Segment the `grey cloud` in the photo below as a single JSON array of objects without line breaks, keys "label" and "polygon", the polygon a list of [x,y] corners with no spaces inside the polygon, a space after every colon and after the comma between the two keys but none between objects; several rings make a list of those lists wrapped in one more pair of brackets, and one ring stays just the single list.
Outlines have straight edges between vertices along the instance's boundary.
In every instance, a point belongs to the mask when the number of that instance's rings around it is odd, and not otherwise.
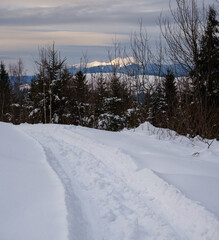
[{"label": "grey cloud", "polygon": [[[141,1],[135,3],[128,1],[125,3],[116,4],[115,2],[107,3],[103,1],[101,4],[97,2],[90,5],[64,6],[54,7],[38,8],[12,9],[0,8],[0,25],[13,26],[28,26],[51,25],[55,25],[68,24],[75,25],[80,24],[85,25],[97,25],[95,26],[106,24],[106,25],[115,24],[122,24],[127,25],[132,24],[132,25],[137,23],[138,19],[142,18],[144,22],[148,25],[152,25],[156,24],[157,17],[158,17],[162,8],[158,9],[158,2],[156,5],[150,6],[151,1],[149,1],[145,4]],[[161,4],[164,1],[160,1]],[[155,9],[153,12],[153,7]]]},{"label": "grey cloud", "polygon": [[[162,9],[166,14],[169,10],[169,0],[119,0],[121,1],[115,0],[85,0],[81,1],[77,0],[64,0],[63,5],[57,6],[63,1],[54,0],[54,4],[52,0],[38,0],[40,6],[41,4],[48,5],[47,7],[25,7],[21,5],[17,8],[7,7],[0,7],[0,26],[29,26],[62,25],[66,25],[68,24],[73,26],[80,25],[85,32],[83,28],[87,28],[87,26],[95,26],[97,27],[105,25],[109,26],[113,24],[123,24],[124,26],[131,25],[135,25],[138,23],[138,19],[142,18],[143,22],[148,26],[152,26],[156,25],[157,19]],[[175,2],[174,0],[170,2],[173,7]],[[20,0],[21,3],[27,0]],[[10,0],[15,2],[17,5],[17,1]]]}]

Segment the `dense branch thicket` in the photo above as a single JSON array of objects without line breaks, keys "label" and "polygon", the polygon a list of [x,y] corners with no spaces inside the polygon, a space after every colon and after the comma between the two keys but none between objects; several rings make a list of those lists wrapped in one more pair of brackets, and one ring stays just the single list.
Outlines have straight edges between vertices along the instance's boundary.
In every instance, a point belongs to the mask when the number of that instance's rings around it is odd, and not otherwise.
[{"label": "dense branch thicket", "polygon": [[[126,128],[133,128],[145,121],[150,121],[153,125],[174,130],[180,134],[192,137],[199,135],[204,138],[219,138],[219,24],[217,17],[217,12],[213,5],[206,10],[200,11],[195,0],[176,0],[177,9],[171,9],[172,19],[165,19],[160,17],[161,34],[166,46],[158,45],[158,55],[153,54],[149,44],[149,39],[141,24],[139,33],[133,34],[131,38],[131,49],[133,54],[127,67],[127,72],[119,73],[120,63],[114,63],[111,73],[99,73],[87,75],[84,68],[74,74],[69,73],[65,63],[67,59],[61,59],[59,53],[54,46],[39,49],[39,57],[36,63],[37,73],[32,81],[30,89],[21,88],[24,69],[21,59],[17,64],[9,66],[9,74],[6,70],[3,61],[0,67],[0,120],[17,124],[24,122],[33,123],[49,123],[72,124],[108,130],[116,131]],[[114,57],[120,57],[120,51],[116,43]],[[156,77],[147,75],[149,68],[156,73]],[[178,67],[183,70],[183,75],[179,76]]]}]

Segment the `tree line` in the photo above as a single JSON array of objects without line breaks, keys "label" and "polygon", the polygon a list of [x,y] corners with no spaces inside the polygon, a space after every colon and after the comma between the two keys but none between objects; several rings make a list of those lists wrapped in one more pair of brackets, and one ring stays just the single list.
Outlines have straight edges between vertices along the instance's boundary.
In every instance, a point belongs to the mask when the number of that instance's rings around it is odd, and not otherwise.
[{"label": "tree line", "polygon": [[[17,124],[24,122],[33,123],[49,123],[72,124],[107,130],[118,131],[124,128],[133,128],[145,121],[151,122],[154,126],[172,129],[178,133],[192,137],[198,135],[204,138],[219,138],[219,24],[217,17],[217,10],[213,5],[201,11],[198,7],[196,0],[176,0],[176,9],[170,9],[172,17],[167,19],[161,15],[159,21],[161,33],[161,40],[157,43],[156,54],[151,50],[149,38],[141,22],[139,32],[132,35],[130,43],[133,58],[129,58],[133,68],[127,67],[127,71],[124,75],[118,72],[119,64],[115,63],[112,68],[112,72],[107,74],[101,73],[93,74],[88,80],[85,67],[74,74],[70,73],[66,66],[66,59],[61,59],[59,52],[55,49],[55,45],[39,49],[39,56],[36,62],[37,72],[31,83],[31,89],[21,89],[23,67],[21,59],[7,71],[2,61],[0,67],[0,120]],[[115,58],[121,55],[119,45],[115,42],[114,51],[111,57]],[[154,69],[157,74],[153,77],[146,75],[149,67]],[[180,66],[184,71],[184,76],[179,76],[176,69]],[[164,70],[164,66],[169,66],[169,68]]]}]

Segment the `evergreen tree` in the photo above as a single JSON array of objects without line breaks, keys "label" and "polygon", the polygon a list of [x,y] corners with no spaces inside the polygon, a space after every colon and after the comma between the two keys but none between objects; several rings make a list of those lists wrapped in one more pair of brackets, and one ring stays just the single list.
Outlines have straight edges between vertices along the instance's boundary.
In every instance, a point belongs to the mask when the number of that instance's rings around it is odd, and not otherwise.
[{"label": "evergreen tree", "polygon": [[86,78],[86,76],[81,70],[76,73],[74,78],[73,79],[74,93],[74,97],[76,101],[77,109],[77,124],[82,125],[80,126],[85,126],[89,125],[89,93],[88,86]]},{"label": "evergreen tree", "polygon": [[163,87],[164,94],[164,98],[166,105],[166,109],[167,127],[169,128],[173,128],[175,111],[176,110],[177,98],[176,93],[177,95],[177,91],[175,83],[175,77],[172,71],[168,69],[167,72],[168,73],[164,76]]},{"label": "evergreen tree", "polygon": [[199,72],[198,76],[193,83],[193,88],[194,100],[193,100],[195,104],[192,118],[195,122],[194,135],[199,135],[203,137],[210,138],[216,137],[219,138],[219,125],[218,121],[219,115],[219,35],[219,23],[217,19],[217,12],[213,7],[209,7],[209,10],[207,16],[207,23],[203,34],[200,43],[200,51],[198,59],[198,68]]},{"label": "evergreen tree", "polygon": [[76,98],[79,103],[86,103],[88,100],[88,87],[86,77],[86,76],[81,70],[79,71],[75,74],[74,82],[75,92]]},{"label": "evergreen tree", "polygon": [[1,62],[0,65],[0,121],[11,121],[12,118],[11,113],[12,94],[12,89],[7,71],[6,72],[5,66],[3,62]]},{"label": "evergreen tree", "polygon": [[30,103],[31,103],[29,99],[29,91],[30,90],[26,89],[21,90],[20,88],[19,98],[16,97],[14,93],[13,96],[13,103],[11,104],[12,118],[11,120],[13,124],[18,124],[26,122],[28,122],[29,111],[31,107],[32,107]]},{"label": "evergreen tree", "polygon": [[127,110],[130,108],[131,104],[131,99],[130,92],[129,92],[125,81],[121,82],[119,76],[118,78],[114,72],[110,79],[109,86],[109,93],[108,98],[105,99],[106,107],[107,111],[105,115],[104,113],[103,119],[103,123],[105,123],[105,128],[108,130],[117,131],[122,129],[126,126],[127,114]]},{"label": "evergreen tree", "polygon": [[73,78],[72,74],[70,74],[67,68],[64,68],[60,79],[56,85],[56,89],[53,91],[55,91],[57,96],[56,101],[56,113],[58,117],[59,115],[59,123],[68,124],[78,124],[76,115],[77,113],[77,107],[75,97],[75,91],[73,83]]},{"label": "evergreen tree", "polygon": [[59,77],[55,80],[53,80],[53,88],[52,86],[53,94],[53,122],[58,123],[62,123],[65,121],[67,121],[66,117],[68,118],[70,117],[68,109],[69,105],[68,102],[69,102],[68,87],[68,82],[69,82],[71,78],[71,74],[68,71],[66,67],[61,73]]},{"label": "evergreen tree", "polygon": [[109,94],[107,87],[107,85],[105,79],[104,80],[102,73],[99,78],[98,76],[97,82],[97,86],[96,87],[94,96],[95,100],[95,127],[98,128],[103,128],[105,127],[101,124],[103,123],[101,119],[103,114],[107,111],[107,101],[106,99],[108,98]]},{"label": "evergreen tree", "polygon": [[154,126],[159,127],[166,127],[166,107],[165,98],[163,90],[163,88],[160,82],[159,82],[152,93],[150,99],[151,97],[150,103],[149,116],[148,118],[149,120]]},{"label": "evergreen tree", "polygon": [[199,57],[199,66],[202,84],[202,95],[206,95],[208,104],[212,105],[219,104],[219,23],[217,19],[216,20],[217,14],[216,10],[212,7],[209,7],[207,18],[207,25],[204,33],[201,40],[201,47]]},{"label": "evergreen tree", "polygon": [[123,90],[122,86],[120,82],[120,79],[115,75],[112,76],[110,83],[110,112],[114,114],[115,115],[121,115],[121,114],[123,111],[123,103],[124,105],[123,98]]},{"label": "evergreen tree", "polygon": [[[45,61],[46,67],[46,74],[48,81],[48,85],[49,105],[49,121],[50,123],[55,122],[59,122],[58,118],[60,117],[57,114],[56,103],[59,98],[56,93],[55,91],[59,88],[62,83],[61,76],[64,66],[66,59],[62,60],[60,58],[60,53],[56,50],[55,49],[55,44],[53,43],[52,47],[48,47],[47,52],[46,63]],[[60,85],[57,88],[56,85]]]},{"label": "evergreen tree", "polygon": [[46,83],[45,79],[42,74],[38,74],[37,76],[32,79],[31,84],[31,89],[29,94],[30,102],[31,100],[31,105],[29,117],[29,121],[32,123],[47,123],[48,119],[47,117],[48,101],[48,97],[45,90],[46,88]]},{"label": "evergreen tree", "polygon": [[60,99],[58,95],[62,92],[62,88],[63,82],[62,84],[61,76],[63,71],[64,65],[66,59],[62,60],[60,58],[59,53],[55,48],[53,43],[53,47],[42,48],[39,53],[39,61],[35,61],[38,68],[38,72],[37,76],[33,81],[31,87],[30,98],[33,103],[33,108],[30,114],[30,118],[32,119],[32,122],[39,121],[45,123],[60,122],[57,114],[59,110],[56,108],[60,107],[59,101]]}]

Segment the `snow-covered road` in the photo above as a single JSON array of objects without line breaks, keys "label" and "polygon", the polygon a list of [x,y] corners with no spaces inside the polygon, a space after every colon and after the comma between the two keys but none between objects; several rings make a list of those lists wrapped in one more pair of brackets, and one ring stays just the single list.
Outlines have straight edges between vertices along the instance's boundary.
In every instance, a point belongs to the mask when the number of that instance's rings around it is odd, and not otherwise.
[{"label": "snow-covered road", "polygon": [[[186,140],[180,143],[176,141],[165,141],[159,140],[152,136],[148,136],[138,131],[134,132],[126,131],[119,133],[114,133],[79,127],[58,125],[29,125],[25,124],[18,127],[33,138],[42,146],[46,159],[59,178],[63,186],[65,194],[65,205],[67,216],[68,238],[60,238],[60,240],[143,240],[155,239],[160,240],[182,239],[197,240],[219,240],[218,206],[216,204],[219,194],[218,186],[219,180],[218,141],[212,150],[207,150],[204,144],[191,146],[187,144]],[[201,194],[199,189],[193,193],[204,181],[208,188],[210,184],[214,189],[213,196],[205,196],[205,189]],[[192,153],[199,151],[199,157],[194,157]],[[192,181],[191,187],[187,179]]]}]

